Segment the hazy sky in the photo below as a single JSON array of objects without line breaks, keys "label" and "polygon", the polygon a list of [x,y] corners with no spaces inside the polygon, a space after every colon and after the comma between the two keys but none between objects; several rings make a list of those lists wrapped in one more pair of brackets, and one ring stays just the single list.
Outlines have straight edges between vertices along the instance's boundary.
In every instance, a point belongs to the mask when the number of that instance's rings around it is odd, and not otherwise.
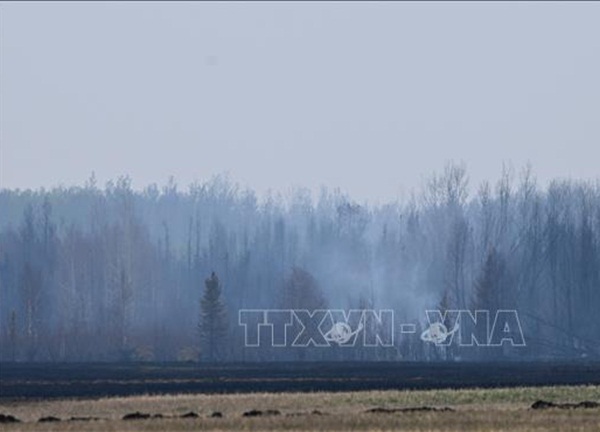
[{"label": "hazy sky", "polygon": [[138,188],[152,182],[164,183],[171,174],[182,184],[228,171],[232,179],[262,192],[269,188],[286,191],[290,186],[338,186],[359,199],[388,200],[420,184],[424,175],[441,170],[447,160],[466,161],[472,181],[497,178],[503,161],[512,161],[517,168],[530,160],[542,183],[553,177],[593,178],[600,176],[600,3],[440,3],[232,3],[12,3],[1,3],[1,142],[0,187],[8,188],[82,184],[94,170],[100,182],[128,173]]}]

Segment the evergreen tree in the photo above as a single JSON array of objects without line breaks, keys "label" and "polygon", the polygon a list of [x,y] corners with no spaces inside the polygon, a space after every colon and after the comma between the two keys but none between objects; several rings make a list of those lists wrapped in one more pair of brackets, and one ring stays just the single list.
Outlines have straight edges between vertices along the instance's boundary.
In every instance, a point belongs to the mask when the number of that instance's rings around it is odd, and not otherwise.
[{"label": "evergreen tree", "polygon": [[200,321],[199,325],[201,337],[201,356],[210,362],[222,358],[227,335],[227,320],[225,306],[221,299],[221,287],[220,282],[215,272],[212,272],[210,277],[205,280],[205,289],[200,304],[201,308]]}]

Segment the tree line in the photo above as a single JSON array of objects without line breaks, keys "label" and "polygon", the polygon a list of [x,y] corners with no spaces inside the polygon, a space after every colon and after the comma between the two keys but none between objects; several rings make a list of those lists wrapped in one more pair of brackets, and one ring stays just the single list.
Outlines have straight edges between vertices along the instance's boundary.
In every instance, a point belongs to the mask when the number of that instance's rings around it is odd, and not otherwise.
[{"label": "tree line", "polygon": [[[392,360],[582,358],[600,357],[600,182],[556,180],[541,188],[529,167],[516,174],[506,167],[497,183],[470,186],[464,165],[450,164],[408,199],[379,205],[360,204],[338,190],[323,189],[315,200],[307,190],[298,189],[286,196],[270,195],[263,199],[220,176],[181,191],[173,179],[162,187],[154,185],[135,191],[128,176],[99,188],[93,176],[82,187],[0,191],[0,357],[2,361],[168,361],[226,360],[235,361],[276,360]],[[518,310],[527,344],[522,350],[501,347],[490,350],[437,347],[397,334],[395,347],[343,350],[249,348],[245,347],[237,311],[257,308],[318,309],[392,308],[400,322],[413,323],[419,332],[426,328],[425,309]]]}]

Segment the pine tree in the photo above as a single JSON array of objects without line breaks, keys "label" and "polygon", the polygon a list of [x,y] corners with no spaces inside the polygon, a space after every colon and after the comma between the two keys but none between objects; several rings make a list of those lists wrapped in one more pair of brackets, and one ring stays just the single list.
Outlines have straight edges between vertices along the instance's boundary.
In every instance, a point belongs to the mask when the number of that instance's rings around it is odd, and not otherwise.
[{"label": "pine tree", "polygon": [[199,323],[201,343],[201,351],[203,357],[209,361],[214,361],[222,357],[223,353],[223,348],[226,343],[227,331],[227,320],[225,307],[221,299],[221,287],[220,282],[215,272],[212,272],[210,277],[205,280],[205,289],[200,304],[201,308],[200,321]]}]

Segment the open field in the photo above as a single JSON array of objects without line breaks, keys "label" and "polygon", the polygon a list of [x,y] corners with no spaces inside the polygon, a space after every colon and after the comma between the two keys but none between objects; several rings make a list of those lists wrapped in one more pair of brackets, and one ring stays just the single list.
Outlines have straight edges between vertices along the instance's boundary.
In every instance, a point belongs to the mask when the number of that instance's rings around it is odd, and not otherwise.
[{"label": "open field", "polygon": [[[140,396],[93,399],[60,399],[41,401],[0,401],[0,413],[14,415],[23,423],[0,424],[0,429],[10,431],[63,430],[72,431],[143,430],[168,431],[199,430],[359,430],[371,431],[396,429],[411,431],[446,431],[455,430],[498,431],[502,430],[521,431],[544,430],[569,431],[600,430],[600,408],[557,409],[532,409],[531,404],[540,399],[558,402],[600,401],[600,386],[559,386],[555,387],[520,387],[507,389],[423,390],[295,393],[264,393]],[[123,420],[124,415],[135,412],[153,415],[161,414],[163,418]],[[38,419],[49,416],[57,417],[62,421],[39,423]],[[68,420],[72,417],[97,418],[93,420]],[[199,416],[184,418],[180,417],[191,411]],[[253,410],[262,411],[254,416],[243,416]],[[223,417],[212,417],[217,411]]]}]

